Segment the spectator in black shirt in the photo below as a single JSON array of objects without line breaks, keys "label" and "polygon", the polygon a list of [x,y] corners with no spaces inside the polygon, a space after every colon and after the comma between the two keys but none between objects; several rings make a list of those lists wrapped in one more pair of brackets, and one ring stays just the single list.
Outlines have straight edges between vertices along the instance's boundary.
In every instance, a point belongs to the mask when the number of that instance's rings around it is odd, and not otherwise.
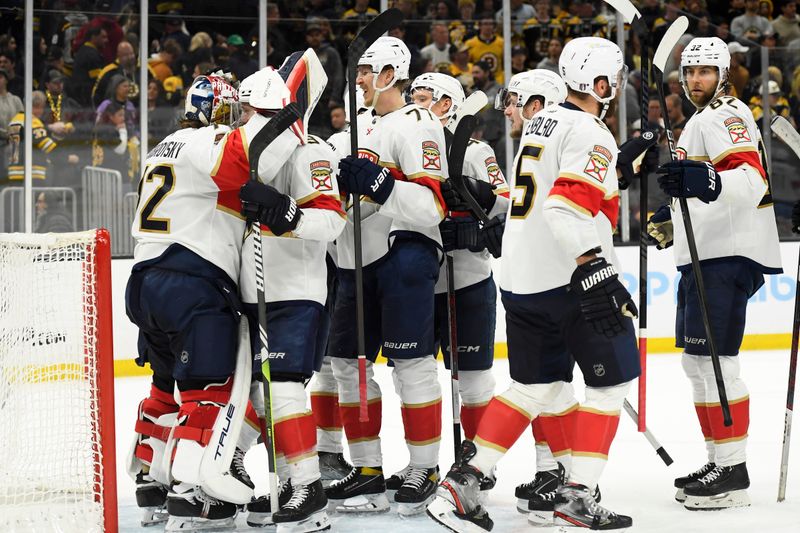
[{"label": "spectator in black shirt", "polygon": [[243,80],[258,70],[258,65],[250,56],[243,38],[238,34],[231,34],[227,40],[227,46],[230,52],[228,63],[228,68],[235,76],[238,81]]},{"label": "spectator in black shirt", "polygon": [[78,103],[87,107],[92,106],[92,89],[105,63],[101,54],[108,41],[108,37],[105,29],[98,27],[89,28],[86,34],[87,39],[75,54],[72,77],[67,87],[68,92],[72,95]]}]

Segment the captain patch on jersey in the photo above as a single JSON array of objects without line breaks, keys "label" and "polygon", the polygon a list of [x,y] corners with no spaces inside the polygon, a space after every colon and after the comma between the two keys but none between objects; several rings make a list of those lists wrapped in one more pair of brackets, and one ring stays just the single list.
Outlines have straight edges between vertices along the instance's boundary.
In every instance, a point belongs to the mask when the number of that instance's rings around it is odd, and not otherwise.
[{"label": "captain patch on jersey", "polygon": [[311,180],[313,188],[318,191],[329,191],[333,190],[331,175],[332,175],[331,165],[329,161],[325,160],[310,162]]},{"label": "captain patch on jersey", "polygon": [[435,170],[441,170],[441,157],[438,145],[435,141],[426,141],[422,143],[423,167],[424,169]]},{"label": "captain patch on jersey", "polygon": [[745,143],[751,142],[751,140],[746,126],[743,119],[742,119],[737,116],[733,116],[725,120],[724,124],[730,136],[731,140],[734,144]]},{"label": "captain patch on jersey", "polygon": [[584,170],[585,174],[601,183],[603,183],[610,165],[610,160],[612,159],[611,152],[603,146],[598,145],[594,145],[592,150],[589,154],[589,160]]}]

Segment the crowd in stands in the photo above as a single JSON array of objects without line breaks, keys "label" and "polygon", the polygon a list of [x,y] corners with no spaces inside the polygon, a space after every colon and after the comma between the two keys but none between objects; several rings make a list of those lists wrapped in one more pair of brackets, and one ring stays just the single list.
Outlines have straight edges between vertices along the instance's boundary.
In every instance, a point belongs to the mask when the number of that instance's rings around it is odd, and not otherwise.
[{"label": "crowd in stands", "polygon": [[[24,87],[25,61],[33,62],[32,121],[34,185],[71,187],[79,192],[82,167],[90,165],[119,170],[128,190],[134,190],[140,173],[140,142],[153,146],[175,128],[182,110],[183,92],[197,75],[222,67],[241,80],[258,69],[258,1],[231,0],[222,4],[207,0],[150,2],[147,80],[140,80],[140,38],[139,1],[126,0],[35,0],[33,57],[24,57],[22,0],[14,0],[0,10],[0,188],[21,179]],[[575,36],[595,35],[617,40],[614,12],[601,0],[511,0],[511,73],[504,72],[501,3],[497,0],[389,0],[389,5],[404,11],[405,23],[389,33],[405,41],[412,53],[411,77],[432,70],[456,76],[468,92],[481,89],[491,101],[510,75],[532,68],[556,69],[564,43]],[[764,115],[764,106],[800,125],[800,21],[795,0],[641,0],[636,2],[650,31],[650,54],[670,22],[683,13],[690,17],[689,33],[681,39],[665,73],[668,110],[677,136],[694,109],[683,95],[677,69],[680,50],[694,36],[718,36],[728,43],[732,58],[731,93],[750,104],[757,119]],[[267,3],[267,64],[277,67],[292,50],[314,48],[329,78],[327,89],[310,122],[310,132],[326,137],[345,126],[343,103],[346,50],[355,33],[379,13],[379,0],[285,0]],[[641,42],[626,26],[626,62],[632,69],[620,105],[627,106],[627,135],[641,128],[641,78],[639,73]],[[504,115],[491,105],[481,112],[480,136],[494,147],[502,166],[505,156]],[[139,129],[140,91],[146,91],[148,115],[147,139]],[[651,128],[662,124],[658,100],[648,101],[647,120]],[[768,70],[768,102],[762,101],[762,72]],[[769,70],[762,68],[761,48],[769,49]],[[608,117],[609,128],[617,132],[616,117]]]}]

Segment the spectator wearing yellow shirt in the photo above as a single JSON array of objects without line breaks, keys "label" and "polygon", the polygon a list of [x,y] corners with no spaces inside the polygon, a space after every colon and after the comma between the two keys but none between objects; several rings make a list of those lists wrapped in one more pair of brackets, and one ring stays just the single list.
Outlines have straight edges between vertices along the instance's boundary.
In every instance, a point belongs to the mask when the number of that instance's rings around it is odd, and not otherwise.
[{"label": "spectator wearing yellow shirt", "polygon": [[503,38],[495,35],[496,25],[494,20],[490,18],[485,18],[480,21],[479,28],[479,34],[465,42],[469,52],[469,61],[474,64],[480,61],[486,63],[489,67],[493,75],[495,81],[500,85],[504,85],[503,56]]}]

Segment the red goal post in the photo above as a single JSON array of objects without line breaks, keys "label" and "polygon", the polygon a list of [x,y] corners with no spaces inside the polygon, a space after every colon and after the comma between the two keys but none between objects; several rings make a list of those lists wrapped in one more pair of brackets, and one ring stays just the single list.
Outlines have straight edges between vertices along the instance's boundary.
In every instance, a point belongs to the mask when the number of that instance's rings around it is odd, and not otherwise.
[{"label": "red goal post", "polygon": [[117,532],[117,507],[110,239],[107,229],[61,234],[0,234],[0,531]]}]

